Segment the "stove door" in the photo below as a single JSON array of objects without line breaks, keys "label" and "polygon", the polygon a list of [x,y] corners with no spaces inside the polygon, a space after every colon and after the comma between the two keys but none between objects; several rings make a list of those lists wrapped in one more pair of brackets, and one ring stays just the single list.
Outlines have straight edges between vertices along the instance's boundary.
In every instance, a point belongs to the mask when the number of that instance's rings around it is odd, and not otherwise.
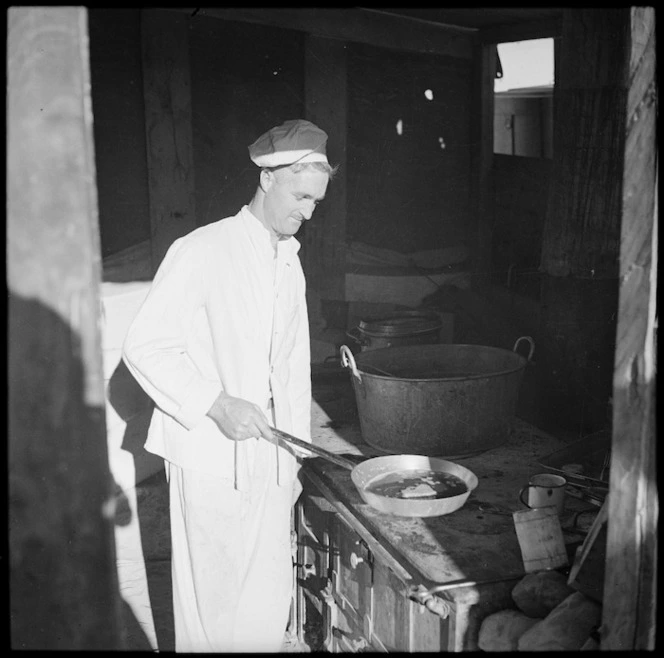
[{"label": "stove door", "polygon": [[336,626],[333,630],[335,641],[335,649],[341,651],[358,651],[368,647],[371,634],[373,566],[373,555],[364,541],[340,515],[335,515],[332,533],[332,588],[335,601],[337,605]]}]

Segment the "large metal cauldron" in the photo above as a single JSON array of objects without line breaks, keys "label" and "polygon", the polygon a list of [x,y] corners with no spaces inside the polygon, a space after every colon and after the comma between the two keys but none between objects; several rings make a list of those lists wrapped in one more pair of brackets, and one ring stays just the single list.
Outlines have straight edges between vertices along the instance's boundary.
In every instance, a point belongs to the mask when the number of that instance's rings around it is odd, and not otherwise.
[{"label": "large metal cauldron", "polygon": [[[488,346],[452,344],[413,345],[364,351],[354,357],[347,346],[341,346],[342,365],[350,368],[363,438],[370,445],[389,454],[407,453],[449,458],[456,458],[474,455],[499,446],[508,438],[515,415],[517,399],[524,371],[534,352],[534,343],[531,337],[521,337],[516,342],[512,351]],[[530,343],[529,355],[525,357],[516,352],[521,340]]]}]

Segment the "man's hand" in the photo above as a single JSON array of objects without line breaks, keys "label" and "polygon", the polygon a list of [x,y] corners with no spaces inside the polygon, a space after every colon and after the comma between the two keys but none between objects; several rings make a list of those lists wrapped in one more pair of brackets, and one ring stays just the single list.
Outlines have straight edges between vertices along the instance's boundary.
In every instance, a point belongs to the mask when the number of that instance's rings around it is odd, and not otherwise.
[{"label": "man's hand", "polygon": [[253,403],[243,399],[230,396],[222,392],[215,401],[207,414],[216,424],[223,433],[232,440],[241,441],[254,437],[263,437],[273,442],[276,440],[260,407]]}]

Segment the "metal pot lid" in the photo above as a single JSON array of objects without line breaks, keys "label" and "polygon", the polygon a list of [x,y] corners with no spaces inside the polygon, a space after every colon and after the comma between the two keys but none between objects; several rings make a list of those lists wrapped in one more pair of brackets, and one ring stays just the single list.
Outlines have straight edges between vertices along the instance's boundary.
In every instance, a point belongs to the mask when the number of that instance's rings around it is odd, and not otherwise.
[{"label": "metal pot lid", "polygon": [[358,329],[363,333],[370,336],[383,337],[405,336],[434,331],[442,327],[442,321],[439,315],[430,312],[412,311],[406,311],[387,315],[379,318],[360,320]]}]

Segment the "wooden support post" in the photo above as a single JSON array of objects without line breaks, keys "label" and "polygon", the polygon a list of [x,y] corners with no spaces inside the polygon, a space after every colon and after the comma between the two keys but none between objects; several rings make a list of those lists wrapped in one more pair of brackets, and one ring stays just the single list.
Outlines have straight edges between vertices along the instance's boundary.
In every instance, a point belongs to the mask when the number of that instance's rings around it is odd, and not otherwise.
[{"label": "wooden support post", "polygon": [[625,157],[623,167],[619,310],[615,359],[613,430],[606,568],[601,643],[601,650],[654,650],[657,612],[657,554],[658,503],[655,407],[657,307],[656,298],[658,238],[657,227],[657,147],[656,132],[657,116],[656,83],[655,10],[651,7],[631,7],[631,36],[629,77],[630,83],[627,104]]},{"label": "wooden support post", "polygon": [[490,280],[492,231],[494,207],[493,178],[493,159],[494,83],[497,53],[495,44],[481,45],[476,46],[474,68],[473,105],[475,109],[472,127],[472,170],[474,174],[471,189],[471,206],[476,224],[476,240],[474,251],[472,284],[487,284]]},{"label": "wooden support post", "polygon": [[309,286],[318,292],[322,299],[345,300],[346,176],[347,101],[346,46],[344,42],[307,35],[305,49],[305,116],[328,133],[327,157],[333,165],[339,165],[339,169],[328,189],[327,198],[316,211],[312,220],[305,225],[303,243],[303,265]]},{"label": "wooden support post", "polygon": [[144,9],[141,13],[142,29],[143,73],[152,251],[152,264],[155,272],[172,241],[196,228],[194,172],[191,114],[188,19],[187,15],[156,9]]},{"label": "wooden support post", "polygon": [[118,593],[113,532],[113,487],[108,462],[104,413],[104,391],[99,323],[101,264],[93,139],[86,8],[76,7],[11,7],[8,13],[7,169],[9,329],[9,548],[11,649],[22,650],[113,650],[121,648],[119,638],[120,598]]}]

